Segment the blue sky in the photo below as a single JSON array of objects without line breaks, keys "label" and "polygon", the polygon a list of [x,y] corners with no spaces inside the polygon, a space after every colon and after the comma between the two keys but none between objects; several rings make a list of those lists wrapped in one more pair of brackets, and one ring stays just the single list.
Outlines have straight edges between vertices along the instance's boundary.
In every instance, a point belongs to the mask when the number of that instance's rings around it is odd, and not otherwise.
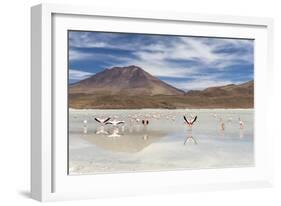
[{"label": "blue sky", "polygon": [[186,91],[194,89],[203,89],[208,87],[224,85],[233,83],[238,84],[253,79],[254,72],[253,59],[253,50],[254,40],[236,39],[197,37],[172,36],[164,35],[154,35],[136,34],[116,33],[94,32],[69,31],[69,82],[73,83],[86,78],[108,68],[116,66],[124,66],[135,65],[139,66],[149,73],[170,84],[178,88]]}]

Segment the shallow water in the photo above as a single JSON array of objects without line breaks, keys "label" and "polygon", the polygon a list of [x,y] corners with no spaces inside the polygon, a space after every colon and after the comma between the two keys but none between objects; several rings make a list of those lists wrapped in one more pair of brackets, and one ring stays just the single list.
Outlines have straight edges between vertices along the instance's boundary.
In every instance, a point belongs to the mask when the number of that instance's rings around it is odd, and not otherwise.
[{"label": "shallow water", "polygon": [[[247,167],[254,166],[253,118],[254,109],[223,109],[157,110],[78,110],[69,109],[69,174],[86,174],[105,173],[143,171],[152,171],[186,169],[221,168],[236,167]],[[109,125],[102,125],[94,120],[95,117],[110,117],[113,119],[124,120],[126,124],[121,124],[117,126]],[[194,124],[192,129],[189,129],[184,122],[183,115],[191,115],[191,114],[199,116]],[[148,126],[143,126],[141,122],[137,122],[136,118],[140,120],[145,119],[149,120]],[[244,129],[239,128],[239,116],[245,124]],[[225,126],[225,130],[221,131],[221,121],[223,121]],[[87,119],[87,123],[83,122]]]}]

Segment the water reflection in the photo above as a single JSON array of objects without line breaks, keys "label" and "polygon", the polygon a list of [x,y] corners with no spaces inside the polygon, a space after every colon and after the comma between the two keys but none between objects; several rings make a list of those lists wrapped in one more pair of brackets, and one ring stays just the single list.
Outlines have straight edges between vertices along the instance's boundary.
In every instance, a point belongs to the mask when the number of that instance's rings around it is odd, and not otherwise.
[{"label": "water reflection", "polygon": [[88,129],[87,125],[83,125],[83,133],[86,134],[88,133]]},{"label": "water reflection", "polygon": [[149,136],[146,134],[143,135],[143,140],[146,140],[144,141],[148,140]]},{"label": "water reflection", "polygon": [[112,133],[106,137],[111,137],[115,138],[116,137],[120,137],[121,135],[119,133],[119,128],[114,128]]},{"label": "water reflection", "polygon": [[109,134],[107,130],[106,132],[104,126],[99,126],[96,131],[95,133],[98,134]]},{"label": "water reflection", "polygon": [[220,118],[219,123],[220,121],[220,133],[223,138],[225,135],[225,123],[223,119],[224,118]]},{"label": "water reflection", "polygon": [[244,129],[242,128],[240,128],[240,134],[239,132],[240,139],[244,138]]},{"label": "water reflection", "polygon": [[[139,152],[153,143],[158,141],[166,135],[166,133],[159,131],[152,131],[147,129],[147,127],[139,128],[141,127],[128,127],[116,126],[118,127],[99,126],[94,133],[83,134],[83,139],[92,144],[98,147],[112,152],[116,152],[135,153]],[[131,131],[134,130],[134,132]]]},{"label": "water reflection", "polygon": [[184,145],[186,145],[186,143],[192,143],[197,145],[198,144],[197,140],[193,137],[192,130],[189,130],[189,131],[186,138],[184,142]]},{"label": "water reflection", "polygon": [[[253,161],[253,110],[158,110],[80,110],[70,111],[69,122],[69,159],[71,174],[82,174],[100,172],[138,171],[186,168],[194,169],[199,168],[230,167],[245,166],[252,165]],[[92,117],[97,117],[100,122],[104,122],[105,117],[109,117],[125,121],[125,123],[116,125],[112,124],[99,123]],[[199,116],[198,117],[192,128],[188,124],[184,119],[183,114],[189,123],[192,117]],[[237,121],[239,116],[243,119],[243,123]],[[144,120],[149,120],[148,125]]]}]

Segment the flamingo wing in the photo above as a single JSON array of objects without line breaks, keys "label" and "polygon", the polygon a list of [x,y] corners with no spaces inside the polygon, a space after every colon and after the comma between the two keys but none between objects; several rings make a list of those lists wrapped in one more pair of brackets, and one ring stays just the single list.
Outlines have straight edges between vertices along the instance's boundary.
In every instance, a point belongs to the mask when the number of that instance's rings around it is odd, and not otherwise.
[{"label": "flamingo wing", "polygon": [[97,122],[101,123],[101,122],[98,118],[94,118]]},{"label": "flamingo wing", "polygon": [[188,119],[187,121],[187,119],[184,115],[184,119],[188,125],[192,124],[190,123]]},{"label": "flamingo wing", "polygon": [[197,120],[197,116],[195,116],[195,118],[193,120],[191,124],[192,124]]},{"label": "flamingo wing", "polygon": [[185,116],[183,116],[184,120],[188,123],[189,123]]},{"label": "flamingo wing", "polygon": [[105,123],[109,121],[110,119],[110,117],[109,117],[103,121]]}]

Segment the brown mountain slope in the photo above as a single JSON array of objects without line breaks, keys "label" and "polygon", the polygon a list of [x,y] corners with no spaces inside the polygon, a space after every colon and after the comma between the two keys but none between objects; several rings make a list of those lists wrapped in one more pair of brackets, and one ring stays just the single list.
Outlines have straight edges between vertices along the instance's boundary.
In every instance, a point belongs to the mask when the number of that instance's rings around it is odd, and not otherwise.
[{"label": "brown mountain slope", "polygon": [[147,108],[170,109],[174,109],[197,108],[203,109],[214,108],[253,108],[254,104],[254,100],[253,96],[239,97],[226,96],[216,97],[206,97],[202,98],[201,96],[188,96],[180,95],[176,96],[166,95],[144,96],[139,95],[135,96],[131,96],[125,95],[120,97],[120,95],[101,95],[79,94],[69,94],[69,107],[77,109],[140,109]]},{"label": "brown mountain slope", "polygon": [[239,97],[243,96],[244,97],[253,96],[254,92],[254,81],[252,80],[253,81],[249,81],[242,84],[237,85],[233,84],[223,86],[215,87],[210,87],[205,89],[201,91],[196,90],[192,90],[186,93],[186,96],[192,97],[192,96],[211,97],[224,97],[222,96],[229,97]]},{"label": "brown mountain slope", "polygon": [[254,81],[245,82],[245,83],[237,85],[233,84],[217,87],[210,87],[201,91],[195,90],[184,93],[183,91],[171,86],[149,74],[139,67],[135,66],[131,66],[127,67],[115,67],[111,69],[107,69],[73,85],[69,86],[69,107],[79,109],[130,109],[153,108],[175,109],[180,108],[254,108]]},{"label": "brown mountain slope", "polygon": [[127,67],[114,67],[110,69],[107,69],[94,75],[75,84],[69,87],[69,94],[83,94],[106,95],[136,95],[184,95],[184,92],[170,85],[151,75],[147,72],[137,66],[132,65]]}]

